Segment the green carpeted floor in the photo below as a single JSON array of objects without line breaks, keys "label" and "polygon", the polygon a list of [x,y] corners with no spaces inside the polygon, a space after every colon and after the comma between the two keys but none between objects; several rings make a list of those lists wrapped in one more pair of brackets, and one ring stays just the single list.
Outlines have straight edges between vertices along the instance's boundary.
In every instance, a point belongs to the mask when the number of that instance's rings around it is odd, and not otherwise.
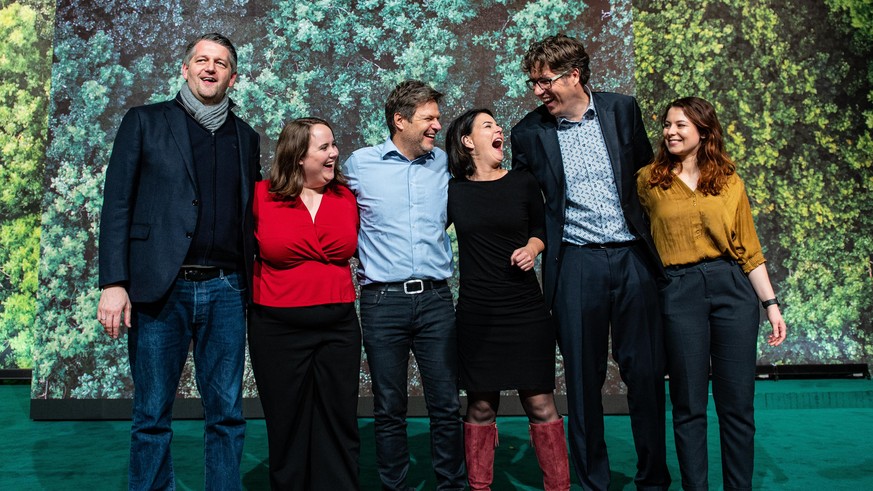
[{"label": "green carpeted floor", "polygon": [[[783,380],[757,382],[756,490],[873,490],[873,382],[866,380]],[[1,384],[0,389],[0,490],[60,490],[82,488],[97,490],[126,489],[129,421],[34,422],[29,419],[29,385]],[[541,478],[534,454],[527,441],[527,423],[523,417],[499,418],[500,441],[495,464],[494,490],[541,490]],[[179,490],[202,490],[202,421],[175,421],[173,448]],[[611,460],[613,489],[632,489],[635,459],[628,417],[610,415],[606,420],[607,441]],[[269,488],[266,473],[267,443],[263,420],[251,420],[248,425],[243,467],[245,489],[263,490]],[[410,419],[409,431],[412,460],[409,482],[419,489],[433,489],[434,483],[430,470],[428,427],[426,419]],[[362,445],[361,478],[363,490],[379,490],[375,467],[373,424],[372,419],[360,419]],[[710,463],[718,462],[717,422],[710,403]],[[672,431],[668,428],[668,463],[675,482],[671,489],[679,489],[679,474],[673,447]],[[718,464],[711,464],[710,479],[714,489],[720,489],[721,473]]]}]

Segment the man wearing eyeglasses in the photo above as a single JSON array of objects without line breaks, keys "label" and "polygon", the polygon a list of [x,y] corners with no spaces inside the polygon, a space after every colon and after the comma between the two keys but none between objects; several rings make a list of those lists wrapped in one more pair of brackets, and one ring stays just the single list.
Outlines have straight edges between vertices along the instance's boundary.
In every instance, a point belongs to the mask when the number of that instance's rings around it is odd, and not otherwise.
[{"label": "man wearing eyeglasses", "polygon": [[521,64],[528,77],[527,85],[543,104],[523,118],[511,131],[513,167],[530,171],[537,179],[545,196],[547,247],[542,260],[544,296],[558,323],[559,344],[564,360],[569,412],[569,435],[571,455],[580,482],[585,490],[606,490],[611,482],[605,441],[601,390],[606,377],[609,333],[611,328],[613,353],[628,391],[627,398],[638,461],[634,484],[641,490],[667,489],[671,483],[665,459],[665,419],[664,348],[656,278],[663,273],[635,188],[635,172],[650,161],[653,155],[635,98],[621,94],[593,92],[586,86],[590,75],[588,54],[579,40],[559,34],[531,44]]}]

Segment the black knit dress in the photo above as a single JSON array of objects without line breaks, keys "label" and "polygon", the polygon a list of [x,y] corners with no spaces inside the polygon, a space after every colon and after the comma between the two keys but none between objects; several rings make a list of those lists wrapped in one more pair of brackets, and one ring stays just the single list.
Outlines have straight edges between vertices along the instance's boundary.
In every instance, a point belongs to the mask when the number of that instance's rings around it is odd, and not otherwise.
[{"label": "black knit dress", "polygon": [[525,272],[510,263],[512,252],[526,244],[532,236],[545,241],[543,199],[535,179],[527,172],[511,171],[498,180],[474,182],[463,179],[452,179],[449,184],[448,199],[448,215],[457,232],[459,251],[460,292],[456,313],[458,336],[461,387],[469,391],[480,392],[514,389],[550,391],[554,389],[556,333],[534,271]]}]

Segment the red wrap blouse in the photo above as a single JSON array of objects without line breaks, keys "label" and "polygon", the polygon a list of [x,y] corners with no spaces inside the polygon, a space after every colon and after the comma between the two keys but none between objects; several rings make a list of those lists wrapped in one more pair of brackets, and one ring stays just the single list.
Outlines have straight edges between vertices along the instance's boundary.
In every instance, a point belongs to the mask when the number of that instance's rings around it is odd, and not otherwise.
[{"label": "red wrap blouse", "polygon": [[269,181],[261,181],[256,184],[253,208],[255,231],[259,254],[254,266],[253,299],[255,304],[272,307],[301,307],[334,303],[352,303],[356,297],[348,261],[356,251],[359,220],[355,196],[344,186],[333,186],[324,193],[314,221],[302,200],[283,198],[269,192]]}]

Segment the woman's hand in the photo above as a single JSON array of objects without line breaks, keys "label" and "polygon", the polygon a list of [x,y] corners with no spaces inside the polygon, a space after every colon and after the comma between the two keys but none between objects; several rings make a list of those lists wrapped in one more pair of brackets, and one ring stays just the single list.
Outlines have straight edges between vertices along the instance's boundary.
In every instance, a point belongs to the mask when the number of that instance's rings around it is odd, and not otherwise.
[{"label": "woman's hand", "polygon": [[[775,299],[776,297],[769,279],[765,264],[761,264],[748,273],[749,279],[756,294],[759,300]],[[772,327],[772,332],[768,336],[768,344],[771,346],[777,346],[785,340],[786,336],[787,327],[780,310],[778,303],[766,306],[766,312],[769,321]]]},{"label": "woman's hand", "polygon": [[777,346],[785,340],[787,333],[787,326],[782,316],[778,305],[773,305],[767,306],[766,311],[770,323],[772,327],[772,331],[768,336],[768,344],[771,346]]},{"label": "woman's hand", "polygon": [[524,271],[528,271],[533,268],[537,252],[529,244],[514,251],[511,256],[511,264],[517,266]]}]

